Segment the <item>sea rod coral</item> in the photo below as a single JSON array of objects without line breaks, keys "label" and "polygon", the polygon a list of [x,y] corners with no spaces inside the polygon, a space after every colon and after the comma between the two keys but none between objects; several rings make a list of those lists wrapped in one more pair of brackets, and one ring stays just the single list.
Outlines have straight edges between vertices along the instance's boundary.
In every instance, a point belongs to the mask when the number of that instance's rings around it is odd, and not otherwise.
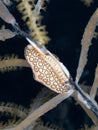
[{"label": "sea rod coral", "polygon": [[[42,128],[47,130],[60,129],[57,127],[49,127],[48,129],[48,126],[40,125],[40,121],[38,121],[38,117],[39,118],[47,112],[51,110],[59,104],[64,100],[70,97],[73,97],[76,101],[83,109],[90,118],[94,124],[93,129],[94,127],[95,130],[98,125],[98,106],[96,100],[95,102],[95,97],[97,93],[98,79],[98,66],[96,67],[95,74],[95,78],[89,94],[88,94],[83,90],[79,84],[79,82],[85,67],[87,63],[87,59],[89,47],[91,46],[91,40],[93,39],[95,31],[97,26],[98,20],[98,9],[94,12],[89,21],[85,29],[81,43],[81,50],[78,67],[77,68],[76,77],[74,81],[70,74],[70,73],[63,63],[50,52],[45,46],[49,41],[50,39],[48,36],[44,26],[43,26],[41,22],[42,20],[42,10],[44,10],[46,5],[48,1],[46,0],[14,0],[12,4],[18,5],[17,6],[17,10],[15,11],[19,11],[22,16],[23,21],[26,23],[25,27],[28,28],[28,32],[20,28],[22,28],[22,27],[16,19],[16,18],[15,14],[11,13],[9,8],[7,8],[6,2],[2,1],[0,1],[0,15],[1,19],[6,23],[4,24],[8,24],[7,29],[6,27],[2,27],[0,31],[0,40],[5,41],[11,38],[15,38],[19,36],[27,40],[28,45],[25,49],[24,53],[25,57],[26,60],[17,58],[16,56],[7,56],[3,58],[1,56],[0,63],[0,68],[1,72],[9,71],[17,69],[17,67],[26,67],[31,68],[34,76],[34,79],[45,86],[54,91],[54,92],[48,90],[43,88],[36,97],[31,104],[28,109],[21,106],[15,106],[15,104],[7,103],[1,103],[0,107],[0,111],[6,115],[10,112],[12,120],[7,123],[1,125],[1,129],[8,130],[25,130],[23,129],[31,130],[38,129]],[[58,93],[60,94],[55,94]],[[49,95],[48,97],[46,96]]]}]

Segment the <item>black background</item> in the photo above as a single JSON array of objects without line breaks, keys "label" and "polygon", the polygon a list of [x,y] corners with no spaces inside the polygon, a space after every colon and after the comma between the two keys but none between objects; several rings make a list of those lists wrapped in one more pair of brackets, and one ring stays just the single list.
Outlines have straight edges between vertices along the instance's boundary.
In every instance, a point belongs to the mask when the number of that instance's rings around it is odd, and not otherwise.
[{"label": "black background", "polygon": [[[44,17],[42,22],[47,26],[47,28],[48,34],[51,39],[51,41],[45,46],[60,59],[68,69],[74,80],[76,72],[76,69],[78,65],[79,56],[81,48],[81,45],[80,45],[84,30],[91,16],[98,6],[98,1],[96,0],[95,1],[90,7],[85,6],[84,3],[79,0],[50,0],[49,4],[48,4],[46,12],[42,12],[42,13]],[[0,72],[0,101],[7,102],[13,102],[17,104],[20,104],[26,107],[28,107],[30,103],[30,102],[44,86],[34,80],[32,72],[30,68],[26,68],[18,69],[17,67],[17,70],[3,73]],[[57,124],[65,129],[71,130],[75,130],[83,126],[85,122],[89,124],[92,122],[90,121],[87,116],[85,120],[85,114],[80,106],[76,107],[74,102],[72,98],[68,100],[63,102],[64,103],[59,104],[59,106],[45,115],[43,117],[44,123],[48,121],[54,124]],[[18,36],[11,39],[7,40],[4,42],[0,42],[0,56],[3,57],[6,55],[10,55],[11,56],[13,54],[18,55],[19,58],[24,58],[24,49],[29,43],[23,38],[19,36]],[[85,70],[81,79],[81,84],[84,80],[87,85],[91,85],[93,83],[95,67],[98,62],[98,39],[93,39],[93,43],[91,47],[90,48],[88,55],[88,62],[85,68]],[[22,29],[23,28],[26,32],[25,24],[20,18],[21,14],[20,13],[16,13],[17,11],[15,5],[14,5],[8,9],[10,9],[10,10],[16,18],[19,23]],[[65,113],[64,109],[65,109],[68,104],[71,108],[66,112],[68,112],[66,117],[66,114],[65,117],[59,118],[59,117],[62,110],[64,114]],[[1,23],[6,24],[2,21],[1,19]],[[58,117],[57,115],[58,112]]]}]

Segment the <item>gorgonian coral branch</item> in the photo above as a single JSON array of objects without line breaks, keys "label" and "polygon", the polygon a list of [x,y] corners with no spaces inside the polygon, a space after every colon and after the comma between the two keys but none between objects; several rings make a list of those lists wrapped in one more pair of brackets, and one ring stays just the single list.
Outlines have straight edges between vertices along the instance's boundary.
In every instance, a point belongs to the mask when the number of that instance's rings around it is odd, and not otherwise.
[{"label": "gorgonian coral branch", "polygon": [[0,1],[0,19],[1,17],[4,21],[13,25],[16,24],[16,19],[14,17],[9,11],[3,3],[4,2]]},{"label": "gorgonian coral branch", "polygon": [[41,17],[41,12],[40,12],[43,7],[45,0],[38,0],[36,4],[35,5],[35,0],[22,0],[18,6],[19,11],[23,14],[23,17],[22,17],[25,22],[26,20],[26,23],[30,31],[30,35],[40,44],[46,44],[49,40],[49,36],[48,38],[47,33],[45,29],[45,26],[42,26],[41,23],[42,15]]},{"label": "gorgonian coral branch", "polygon": [[5,56],[3,59],[1,56],[0,61],[0,72],[5,73],[3,72],[9,71],[16,70],[18,66],[19,67],[29,67],[28,62],[27,64],[26,60],[22,59],[19,59],[17,56],[13,55],[11,56]]},{"label": "gorgonian coral branch", "polygon": [[[0,112],[1,113],[3,113],[3,117],[5,114],[5,118],[6,117],[8,121],[5,122],[5,120],[2,120],[2,121],[0,125],[0,130],[8,127],[9,128],[15,126],[21,122],[22,120],[26,118],[28,113],[27,110],[28,109],[26,109],[22,106],[17,106],[16,104],[12,103],[7,103],[1,102],[0,105]],[[2,117],[1,114],[0,114],[0,118],[3,119]]]},{"label": "gorgonian coral branch", "polygon": [[[77,102],[83,109],[86,113],[91,119],[96,126],[98,125],[98,119],[94,113],[84,104],[84,101],[80,100],[79,99],[79,95],[78,94],[80,93],[76,92],[75,92],[73,96],[74,98]],[[92,102],[94,102],[93,100]]]},{"label": "gorgonian coral branch", "polygon": [[42,105],[33,112],[31,113],[30,114],[28,117],[17,126],[13,128],[9,129],[4,129],[7,130],[22,130],[26,128],[28,126],[34,121],[39,118],[39,117],[43,115],[50,110],[54,108],[60,103],[67,98],[71,96],[69,95],[73,95],[71,94],[75,91],[74,90],[70,90],[69,93],[62,94],[58,94],[58,95],[51,99],[47,102]]},{"label": "gorgonian coral branch", "polygon": [[85,30],[82,41],[81,40],[82,49],[81,47],[81,52],[80,56],[79,63],[77,70],[76,78],[76,82],[78,82],[81,76],[85,66],[87,62],[87,56],[89,48],[90,47],[92,38],[93,38],[96,27],[98,24],[98,9],[96,9],[96,10],[90,19],[85,29]]},{"label": "gorgonian coral branch", "polygon": [[16,34],[8,29],[1,29],[0,32],[0,39],[1,41],[5,41],[6,39],[13,38],[15,35]]},{"label": "gorgonian coral branch", "polygon": [[91,98],[94,99],[96,95],[98,86],[98,65],[97,65],[95,73],[95,78],[91,89],[90,94]]}]

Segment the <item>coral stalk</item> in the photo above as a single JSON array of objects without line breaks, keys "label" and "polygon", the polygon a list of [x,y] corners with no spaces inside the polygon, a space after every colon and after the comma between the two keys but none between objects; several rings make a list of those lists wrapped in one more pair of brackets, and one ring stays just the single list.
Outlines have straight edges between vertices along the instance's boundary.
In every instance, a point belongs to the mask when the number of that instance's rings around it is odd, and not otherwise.
[{"label": "coral stalk", "polygon": [[73,94],[74,90],[70,90],[69,93],[62,94],[58,94],[58,95],[51,99],[47,102],[42,105],[32,113],[23,121],[17,126],[15,128],[9,129],[4,129],[7,130],[22,130],[26,128],[28,126],[34,121],[39,118],[39,117],[43,115],[47,112],[54,108],[60,103],[64,100],[69,97]]},{"label": "coral stalk", "polygon": [[1,0],[0,2],[0,16],[3,20],[9,24],[15,25],[16,23],[16,21],[14,17],[9,11],[6,7],[2,2]]},{"label": "coral stalk", "polygon": [[76,82],[78,82],[81,76],[85,66],[87,62],[87,55],[89,48],[91,44],[91,41],[93,37],[96,27],[98,24],[98,9],[96,9],[96,10],[90,19],[85,29],[85,30],[82,41],[81,40],[82,49],[81,47],[81,52],[80,56],[79,63],[77,70],[76,78]]},{"label": "coral stalk", "polygon": [[90,94],[91,98],[94,99],[96,95],[98,86],[98,65],[97,65],[95,73],[95,78],[91,89]]}]

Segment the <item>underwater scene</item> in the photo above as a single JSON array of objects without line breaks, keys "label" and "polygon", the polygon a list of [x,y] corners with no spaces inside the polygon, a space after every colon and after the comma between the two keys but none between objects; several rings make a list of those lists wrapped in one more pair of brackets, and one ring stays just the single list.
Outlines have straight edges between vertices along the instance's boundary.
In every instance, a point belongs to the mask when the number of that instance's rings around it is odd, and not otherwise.
[{"label": "underwater scene", "polygon": [[0,130],[98,130],[98,62],[98,0],[0,0]]}]

